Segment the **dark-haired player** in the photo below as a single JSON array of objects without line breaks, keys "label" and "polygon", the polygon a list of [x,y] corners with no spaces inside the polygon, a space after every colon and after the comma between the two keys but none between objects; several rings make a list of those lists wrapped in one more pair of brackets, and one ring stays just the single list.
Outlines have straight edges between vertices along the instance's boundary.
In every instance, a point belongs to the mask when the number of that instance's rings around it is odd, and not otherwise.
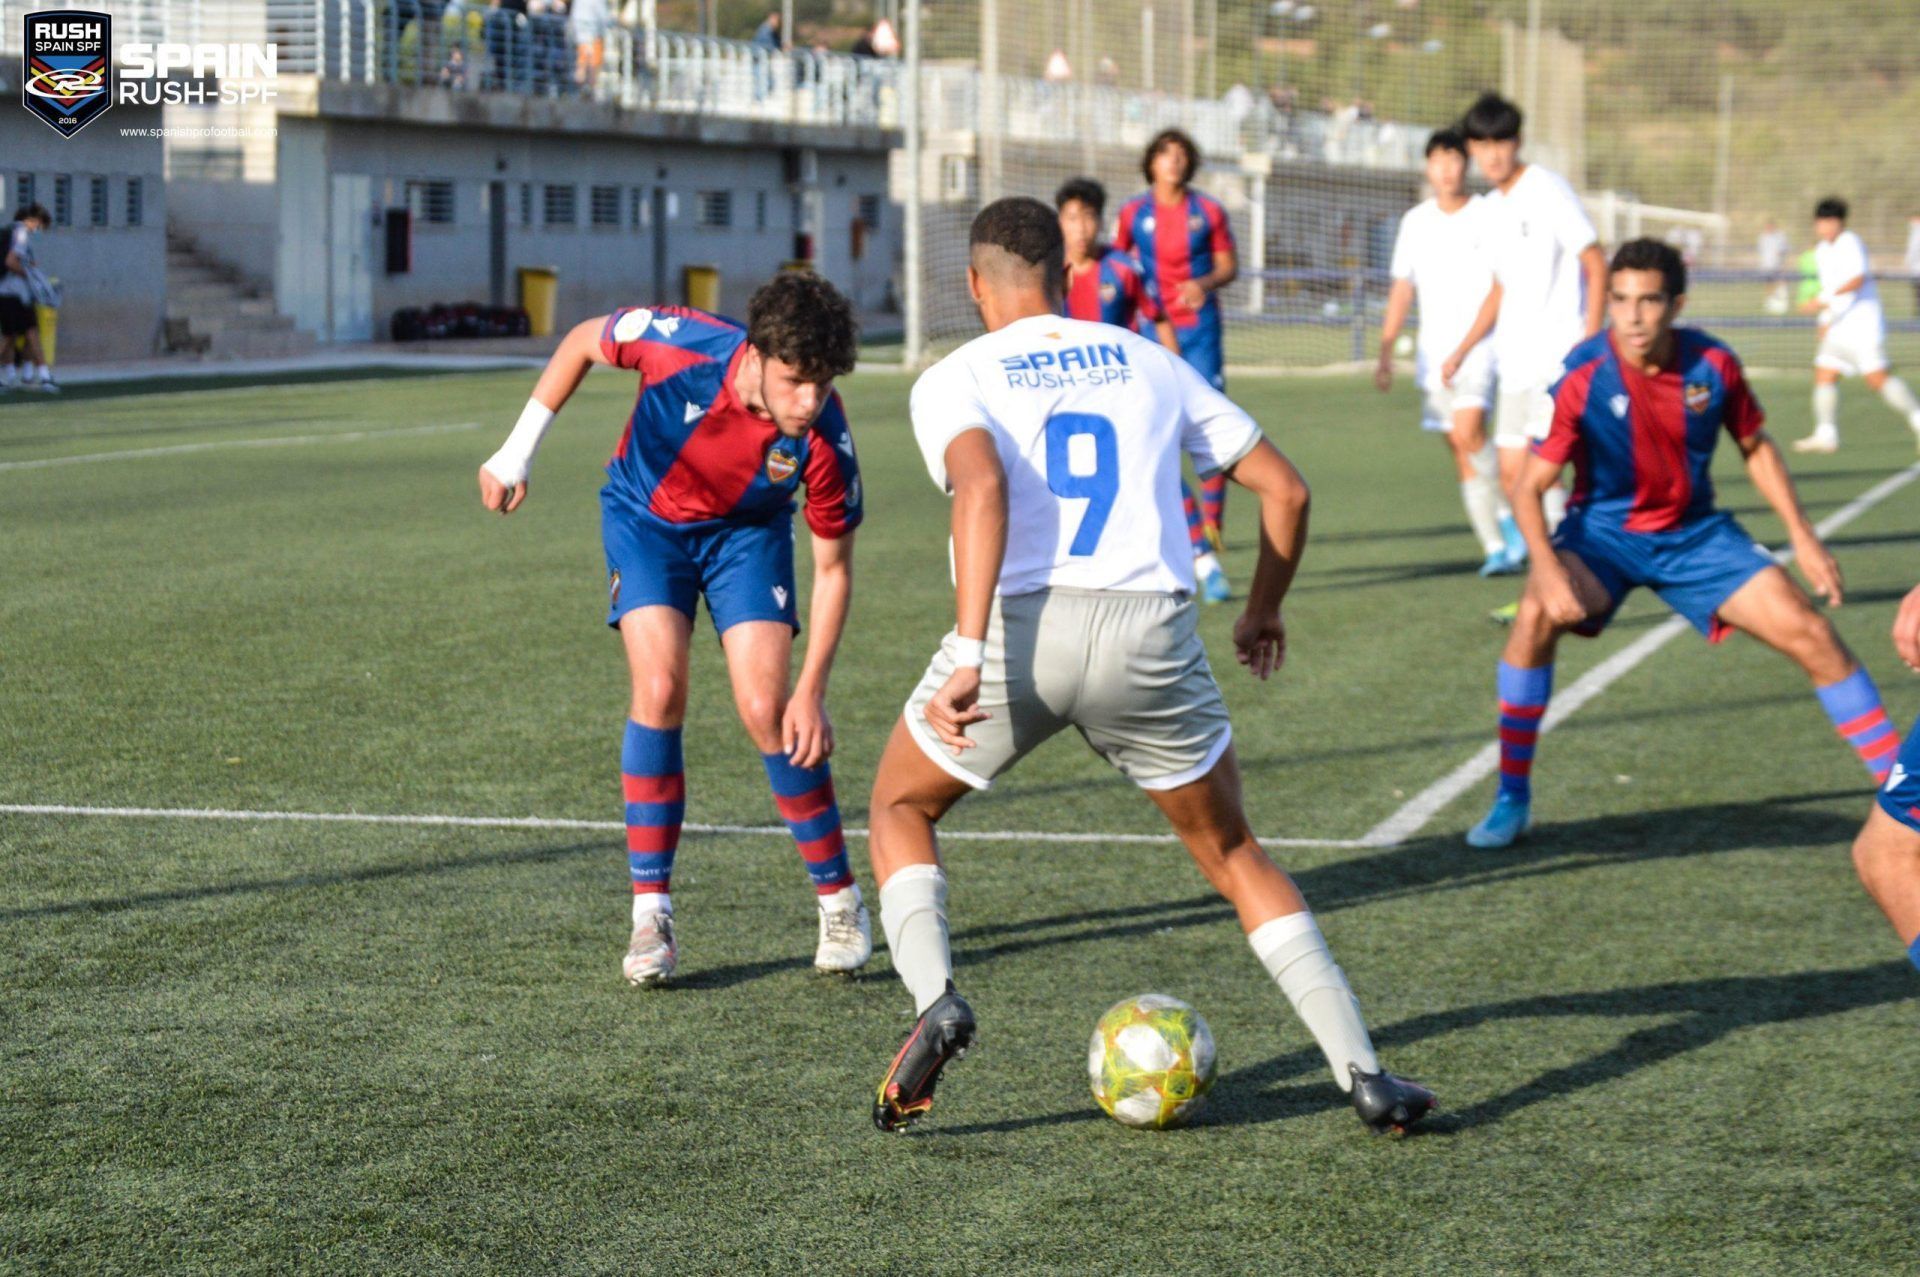
[{"label": "dark-haired player", "polygon": [[1819,315],[1819,342],[1815,358],[1813,405],[1815,428],[1812,433],[1793,442],[1795,451],[1830,454],[1838,450],[1838,382],[1841,377],[1857,375],[1920,437],[1920,404],[1904,381],[1892,372],[1885,349],[1885,317],[1861,237],[1845,227],[1849,209],[1844,200],[1829,197],[1818,202],[1813,216],[1817,241],[1813,254],[1818,276],[1818,295],[1803,301],[1800,310]]},{"label": "dark-haired player", "polygon": [[[1522,115],[1513,104],[1490,92],[1474,102],[1461,123],[1470,156],[1493,188],[1484,198],[1494,280],[1474,324],[1442,371],[1448,385],[1471,356],[1473,348],[1490,331],[1499,380],[1493,440],[1499,453],[1503,487],[1511,494],[1531,444],[1545,438],[1554,414],[1549,391],[1570,348],[1600,330],[1606,306],[1606,260],[1595,230],[1572,187],[1559,174],[1520,159]],[[1565,490],[1556,484],[1546,489],[1549,524],[1556,526],[1565,508]]]},{"label": "dark-haired player", "polygon": [[[1702,331],[1673,326],[1685,297],[1686,270],[1678,250],[1658,240],[1638,239],[1621,246],[1611,263],[1606,301],[1612,327],[1574,347],[1552,392],[1554,409],[1549,435],[1535,444],[1514,493],[1514,515],[1532,550],[1532,571],[1498,670],[1500,782],[1493,808],[1466,836],[1474,847],[1509,846],[1530,824],[1530,770],[1551,687],[1555,649],[1563,633],[1598,634],[1631,589],[1648,586],[1712,642],[1742,630],[1792,659],[1811,678],[1822,708],[1874,777],[1886,779],[1900,741],[1872,680],[1809,598],[1730,514],[1716,509],[1709,465],[1722,430],[1741,450],[1750,479],[1787,528],[1798,565],[1815,592],[1839,605],[1842,576],[1802,509],[1780,451],[1763,430],[1763,414],[1732,351]],[[1543,496],[1570,461],[1576,470],[1567,516],[1550,536]]]},{"label": "dark-haired player", "polygon": [[[1178,129],[1165,129],[1150,140],[1142,156],[1142,173],[1150,189],[1128,200],[1118,214],[1115,246],[1137,255],[1150,292],[1158,298],[1174,328],[1179,352],[1217,390],[1224,390],[1224,338],[1217,292],[1238,277],[1237,251],[1225,209],[1218,201],[1191,186],[1202,156],[1192,137]],[[1210,538],[1219,545],[1227,491],[1225,476],[1216,475],[1201,482],[1200,512]]]},{"label": "dark-haired player", "polygon": [[[1150,322],[1162,346],[1178,350],[1178,337],[1157,300],[1147,288],[1133,257],[1098,240],[1106,199],[1104,187],[1090,178],[1075,178],[1062,185],[1054,198],[1067,257],[1063,313],[1077,319],[1111,324],[1141,332],[1140,319]],[[1195,556],[1195,569],[1202,597],[1211,604],[1230,600],[1231,588],[1207,534],[1198,506],[1187,493],[1185,499],[1189,537]]]},{"label": "dark-haired player", "polygon": [[946,912],[947,887],[934,826],[967,793],[986,788],[1030,751],[1070,727],[1159,806],[1203,873],[1233,904],[1251,947],[1315,1038],[1361,1119],[1375,1130],[1404,1129],[1432,1107],[1432,1093],[1382,1070],[1354,996],[1298,890],[1253,837],[1245,816],[1227,712],[1196,628],[1191,557],[1181,527],[1179,482],[1184,452],[1203,474],[1226,473],[1258,497],[1262,528],[1258,564],[1233,639],[1239,661],[1264,680],[1285,657],[1280,609],[1306,540],[1308,493],[1304,480],[1251,419],[1175,354],[1131,332],[1059,316],[1064,249],[1054,212],[1033,199],[1008,198],[985,207],[972,223],[967,285],[988,330],[921,375],[910,396],[914,433],[934,482],[952,494],[952,556],[957,618],[894,728],[873,783],[870,846],[893,965],[913,997],[918,1020],[879,1085],[872,1116],[881,1130],[896,1130],[928,1112],[941,1070],[973,1040],[974,1013],[953,987]]},{"label": "dark-haired player", "polygon": [[[563,338],[507,442],[478,472],[484,507],[510,514],[525,500],[529,467],[543,434],[594,363],[638,372],[641,389],[607,471],[601,498],[610,601],[606,622],[619,630],[628,661],[633,695],[621,754],[634,921],[622,972],[636,986],[666,982],[678,967],[669,879],[685,810],[682,733],[695,602],[703,596],[723,648],[740,718],[762,757],[778,809],[793,833],[818,897],[817,968],[848,972],[864,964],[871,952],[869,918],[849,867],[829,765],[835,737],[824,705],[829,673],[851,597],[853,533],[862,518],[862,493],[852,437],[832,380],[854,367],[857,335],[849,304],[831,285],[811,275],[783,273],[750,299],[746,325],[685,307],[625,308],[578,325]],[[791,650],[797,630],[792,512],[802,485],[813,550],[812,635],[798,682],[789,689]]]}]

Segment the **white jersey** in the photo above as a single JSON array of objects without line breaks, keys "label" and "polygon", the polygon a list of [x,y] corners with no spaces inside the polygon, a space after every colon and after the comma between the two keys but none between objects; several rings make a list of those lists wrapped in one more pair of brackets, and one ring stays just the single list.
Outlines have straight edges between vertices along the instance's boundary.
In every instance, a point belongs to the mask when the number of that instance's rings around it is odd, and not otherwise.
[{"label": "white jersey", "polygon": [[1596,231],[1571,186],[1560,176],[1536,165],[1528,165],[1508,192],[1492,191],[1485,198],[1495,274],[1504,291],[1492,343],[1502,382],[1518,388],[1548,385],[1560,376],[1565,355],[1585,337],[1580,252],[1597,242]]},{"label": "white jersey", "polygon": [[1478,195],[1450,214],[1442,210],[1436,200],[1428,199],[1409,210],[1400,221],[1389,270],[1394,281],[1409,280],[1415,288],[1419,315],[1417,347],[1422,367],[1436,370],[1451,355],[1471,327],[1492,284],[1488,239],[1484,229],[1485,205]]},{"label": "white jersey", "polygon": [[[1833,241],[1816,243],[1814,251],[1821,296],[1825,307],[1819,319],[1833,331],[1864,337],[1884,334],[1884,318],[1875,283],[1870,272],[1864,243],[1857,234],[1844,229]],[[1850,293],[1837,293],[1833,291],[1857,278],[1865,280],[1858,290]]]},{"label": "white jersey", "polygon": [[1246,457],[1263,438],[1259,426],[1176,354],[1134,333],[1111,325],[1051,316],[1030,316],[970,341],[921,375],[911,391],[911,417],[916,438],[935,483],[950,491],[945,462],[946,449],[959,434],[978,428],[991,434],[1006,474],[1009,528],[998,594],[1012,596],[1053,588],[1164,593],[1193,592],[1195,579],[1180,487],[1183,451],[1204,476]]}]

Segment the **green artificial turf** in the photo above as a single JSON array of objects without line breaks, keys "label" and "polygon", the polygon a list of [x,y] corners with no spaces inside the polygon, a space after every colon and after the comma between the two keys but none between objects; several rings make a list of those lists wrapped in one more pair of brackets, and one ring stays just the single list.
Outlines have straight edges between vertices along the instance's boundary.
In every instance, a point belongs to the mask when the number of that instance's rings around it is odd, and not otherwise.
[{"label": "green artificial turf", "polygon": [[[629,896],[619,832],[0,815],[0,1268],[22,1272],[1911,1273],[1920,1249],[1918,974],[1853,879],[1847,854],[1870,788],[1794,669],[1746,639],[1713,650],[1688,634],[1659,651],[1542,744],[1533,837],[1508,854],[1468,851],[1458,838],[1492,794],[1487,780],[1392,848],[1282,848],[1360,995],[1389,1066],[1434,1085],[1445,1111],[1417,1138],[1368,1138],[1222,906],[1173,845],[992,839],[949,844],[958,973],[982,1020],[981,1049],[953,1069],[924,1128],[884,1139],[869,1126],[870,1091],[910,1020],[883,950],[857,979],[814,976],[811,893],[784,837],[688,835],[675,874],[684,981],[643,993],[619,981]],[[0,407],[0,803],[616,819],[625,673],[605,616],[596,485],[633,390],[629,377],[597,372],[543,448],[528,505],[509,520],[481,513],[472,481],[532,382],[521,372],[106,396],[70,412],[44,400]],[[1289,607],[1290,663],[1264,687],[1231,664],[1228,608],[1204,615],[1261,834],[1353,840],[1488,742],[1499,631],[1484,616],[1518,587],[1478,580],[1449,462],[1415,427],[1412,390],[1381,397],[1357,379],[1242,380],[1231,387],[1314,483],[1313,540]],[[911,445],[904,377],[870,374],[843,386],[868,481],[854,620],[833,684],[841,809],[857,827],[884,734],[950,619],[943,502]],[[1086,1089],[1086,1036],[1110,1002],[1152,989],[1192,1001],[1218,1036],[1222,1073],[1196,1129],[1142,1134],[1100,1116]],[[1155,834],[1153,809],[1068,735],[954,814],[953,829]],[[1835,617],[1906,725],[1920,698],[1885,639],[1896,603],[1919,575],[1920,486],[1882,503],[1834,538],[1852,593]],[[687,739],[690,821],[769,826],[777,818],[702,618]],[[1846,385],[1842,454],[1795,461],[1810,508],[1829,513],[1914,459],[1908,435],[1857,383]],[[1637,595],[1602,640],[1566,644],[1561,687],[1665,616],[1657,600]],[[338,433],[363,437],[18,468],[29,459]],[[1805,379],[1761,383],[1782,438],[1805,429]],[[1770,541],[1780,529],[1723,456],[1722,496]],[[1231,506],[1229,571],[1250,572],[1251,502]]]}]

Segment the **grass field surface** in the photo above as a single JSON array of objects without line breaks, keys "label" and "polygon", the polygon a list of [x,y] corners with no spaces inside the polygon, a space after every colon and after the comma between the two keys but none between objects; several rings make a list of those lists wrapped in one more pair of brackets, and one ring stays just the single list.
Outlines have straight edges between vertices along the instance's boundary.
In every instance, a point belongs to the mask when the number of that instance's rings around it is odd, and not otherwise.
[{"label": "grass field surface", "polygon": [[[1171,843],[1107,838],[1160,833],[1153,809],[1069,735],[955,813],[949,855],[958,976],[981,1017],[981,1049],[953,1069],[924,1128],[885,1139],[867,1121],[872,1088],[910,1019],[883,951],[853,980],[812,973],[813,900],[789,840],[757,833],[689,835],[675,873],[684,981],[639,993],[618,978],[629,900],[621,834],[605,826],[505,828],[0,812],[0,1269],[41,1272],[1912,1272],[1920,1246],[1918,977],[1852,877],[1846,848],[1870,804],[1869,784],[1793,668],[1744,638],[1712,650],[1689,633],[1654,651],[1543,741],[1536,773],[1536,833],[1510,853],[1472,852],[1459,839],[1492,794],[1485,778],[1394,844],[1281,847],[1354,984],[1390,1067],[1434,1085],[1445,1110],[1416,1138],[1367,1137],[1221,903]],[[625,673],[605,616],[596,488],[634,385],[599,371],[554,428],[523,511],[506,520],[479,510],[472,479],[531,387],[527,372],[132,393],[0,405],[0,804],[616,821]],[[1245,380],[1231,387],[1313,482],[1313,540],[1289,605],[1290,663],[1258,686],[1231,663],[1228,608],[1204,614],[1260,833],[1352,844],[1492,740],[1493,608],[1518,586],[1478,580],[1449,462],[1415,427],[1411,388],[1382,397],[1356,379]],[[874,374],[844,384],[869,490],[851,631],[832,686],[842,810],[859,827],[878,749],[950,617],[945,504],[922,471],[905,418],[907,378]],[[1153,989],[1193,1002],[1217,1034],[1222,1071],[1201,1124],[1161,1135],[1126,1130],[1097,1113],[1084,1077],[1087,1034],[1109,1003]],[[1878,500],[1832,538],[1851,590],[1835,617],[1905,726],[1920,700],[1885,639],[1896,603],[1919,575],[1920,483]],[[689,821],[767,827],[778,820],[702,616],[687,738]],[[1856,383],[1846,384],[1842,454],[1795,462],[1808,507],[1827,515],[1915,461],[1910,436]],[[1564,646],[1560,688],[1648,633],[1666,612],[1640,595],[1602,639]],[[1805,430],[1805,378],[1760,383],[1781,438]],[[1781,531],[1726,457],[1722,499],[1771,543]],[[1248,576],[1253,507],[1241,493],[1229,512],[1230,572]],[[1007,831],[1086,834],[1060,844]]]}]

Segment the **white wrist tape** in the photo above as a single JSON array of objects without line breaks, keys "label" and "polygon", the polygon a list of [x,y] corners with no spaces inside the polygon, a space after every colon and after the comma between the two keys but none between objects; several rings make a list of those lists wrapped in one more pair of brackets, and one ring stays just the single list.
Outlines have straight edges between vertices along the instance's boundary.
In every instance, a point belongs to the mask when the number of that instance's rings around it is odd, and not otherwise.
[{"label": "white wrist tape", "polygon": [[484,468],[505,485],[514,486],[527,480],[532,462],[543,437],[555,419],[555,412],[537,401],[530,398],[513,430],[497,452],[484,463]]},{"label": "white wrist tape", "polygon": [[980,668],[984,665],[985,647],[984,640],[961,637],[956,635],[951,644],[951,657],[958,668]]}]

